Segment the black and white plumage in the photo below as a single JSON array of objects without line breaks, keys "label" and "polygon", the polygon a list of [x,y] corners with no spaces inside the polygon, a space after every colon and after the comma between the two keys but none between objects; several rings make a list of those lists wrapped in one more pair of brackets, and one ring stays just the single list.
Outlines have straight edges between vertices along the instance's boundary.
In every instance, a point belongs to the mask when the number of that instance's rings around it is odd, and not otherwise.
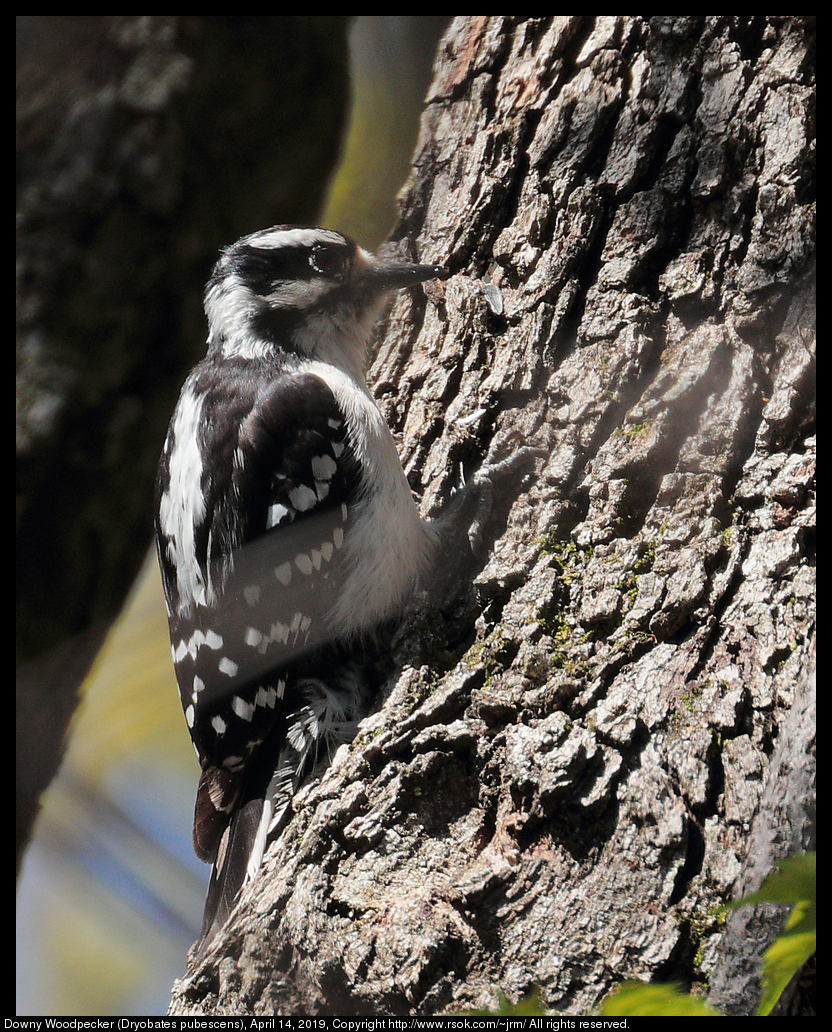
[{"label": "black and white plumage", "polygon": [[431,563],[437,544],[437,527],[420,518],[388,428],[364,382],[368,336],[389,291],[448,274],[442,267],[383,262],[338,233],[322,229],[280,226],[245,237],[224,251],[207,285],[208,353],[185,381],[165,443],[157,482],[156,538],[169,617],[173,659],[185,716],[202,769],[195,808],[194,847],[199,857],[213,864],[201,943],[207,944],[225,920],[245,881],[258,867],[269,836],[279,828],[301,778],[319,758],[350,737],[367,707],[367,685],[361,669],[361,641],[402,611]]}]

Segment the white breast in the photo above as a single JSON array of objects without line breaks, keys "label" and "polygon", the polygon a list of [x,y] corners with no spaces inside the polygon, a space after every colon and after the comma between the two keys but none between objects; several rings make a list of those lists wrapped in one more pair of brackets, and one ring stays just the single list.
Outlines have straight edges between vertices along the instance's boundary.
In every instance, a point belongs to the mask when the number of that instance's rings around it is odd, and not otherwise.
[{"label": "white breast", "polygon": [[334,392],[340,408],[345,412],[362,470],[363,490],[351,514],[344,549],[350,572],[332,616],[335,627],[343,633],[371,628],[397,612],[407,601],[429,564],[437,531],[420,516],[404,473],[390,430],[366,387],[328,364],[313,361],[307,368],[323,379]]}]

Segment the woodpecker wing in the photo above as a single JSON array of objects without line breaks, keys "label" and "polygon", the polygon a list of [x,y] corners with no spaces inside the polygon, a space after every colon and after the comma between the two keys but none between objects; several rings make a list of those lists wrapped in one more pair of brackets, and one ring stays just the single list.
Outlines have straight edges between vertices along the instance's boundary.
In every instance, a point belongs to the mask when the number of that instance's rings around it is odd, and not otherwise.
[{"label": "woodpecker wing", "polygon": [[[195,807],[194,846],[201,858],[214,861],[223,833],[237,804],[250,755],[285,719],[284,693],[291,670],[311,651],[331,641],[334,634],[329,615],[347,572],[342,548],[350,520],[350,503],[359,491],[359,473],[348,438],[344,418],[329,387],[317,376],[301,373],[277,375],[265,389],[253,389],[243,367],[235,379],[233,364],[226,361],[221,379],[198,367],[183,391],[180,407],[199,416],[175,414],[160,483],[158,540],[169,611],[174,664],[185,716],[203,768]],[[184,463],[177,450],[189,448],[189,432],[196,422],[201,462]],[[175,490],[182,500],[177,506],[169,497]],[[204,470],[220,471],[209,478]]]}]

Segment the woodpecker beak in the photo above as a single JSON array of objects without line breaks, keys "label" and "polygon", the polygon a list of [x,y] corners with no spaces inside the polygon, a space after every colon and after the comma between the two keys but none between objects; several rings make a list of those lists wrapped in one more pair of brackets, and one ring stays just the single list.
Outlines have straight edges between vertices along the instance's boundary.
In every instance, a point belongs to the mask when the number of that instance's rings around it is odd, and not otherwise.
[{"label": "woodpecker beak", "polygon": [[443,266],[390,262],[377,259],[367,266],[365,276],[374,289],[381,291],[406,287],[433,279],[447,279],[451,274],[450,270]]}]

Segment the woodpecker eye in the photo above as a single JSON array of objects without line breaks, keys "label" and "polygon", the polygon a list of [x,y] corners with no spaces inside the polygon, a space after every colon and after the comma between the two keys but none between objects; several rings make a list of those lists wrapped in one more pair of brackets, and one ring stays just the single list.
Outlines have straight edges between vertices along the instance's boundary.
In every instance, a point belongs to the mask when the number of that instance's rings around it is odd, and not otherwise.
[{"label": "woodpecker eye", "polygon": [[347,272],[348,264],[347,255],[339,249],[318,245],[313,248],[310,257],[310,265],[317,271],[327,276],[334,277],[341,277]]}]

